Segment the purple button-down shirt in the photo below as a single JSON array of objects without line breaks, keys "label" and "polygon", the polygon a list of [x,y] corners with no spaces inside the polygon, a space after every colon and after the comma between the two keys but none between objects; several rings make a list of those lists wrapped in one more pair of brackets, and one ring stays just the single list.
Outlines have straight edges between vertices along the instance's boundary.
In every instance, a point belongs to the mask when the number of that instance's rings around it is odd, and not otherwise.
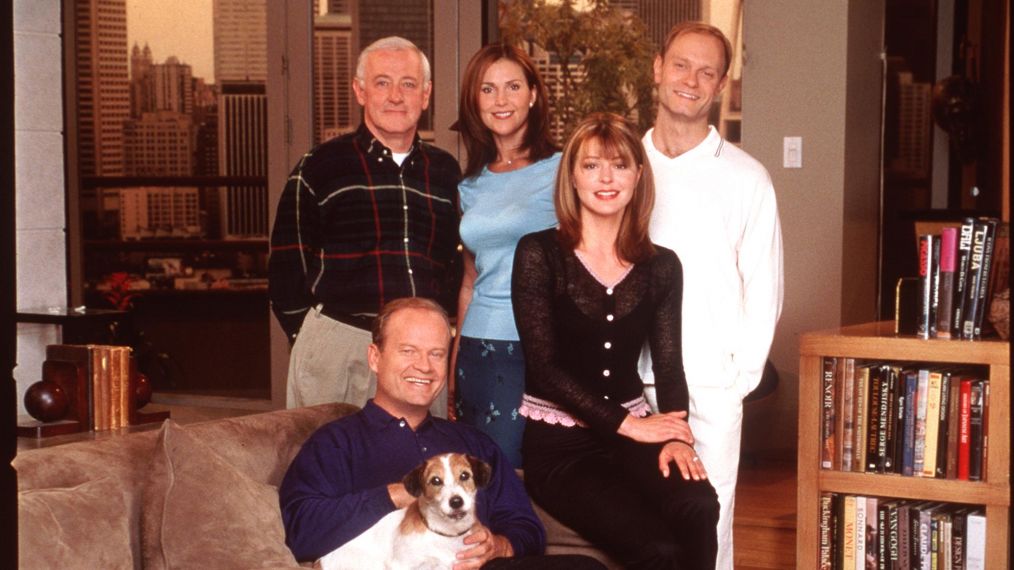
[{"label": "purple button-down shirt", "polygon": [[291,464],[282,482],[279,493],[287,544],[299,561],[315,560],[353,539],[395,509],[387,490],[387,485],[401,480],[405,474],[431,456],[448,452],[464,452],[484,460],[493,468],[490,485],[479,491],[477,502],[478,519],[493,532],[509,538],[516,556],[541,554],[545,546],[545,530],[533,510],[522,483],[501,451],[490,438],[469,426],[429,417],[413,431],[407,421],[392,416],[370,400],[360,412],[325,425],[309,438]]}]

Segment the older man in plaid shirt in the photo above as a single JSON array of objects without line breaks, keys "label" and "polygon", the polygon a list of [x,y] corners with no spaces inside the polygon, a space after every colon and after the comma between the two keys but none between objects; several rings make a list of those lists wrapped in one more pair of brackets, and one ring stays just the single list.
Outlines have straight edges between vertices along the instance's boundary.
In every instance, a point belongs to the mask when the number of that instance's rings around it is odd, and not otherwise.
[{"label": "older man in plaid shirt", "polygon": [[427,58],[414,44],[402,38],[390,37],[376,41],[361,52],[352,89],[364,111],[364,122],[356,131],[321,144],[303,156],[291,174],[280,200],[272,234],[269,272],[271,307],[293,345],[288,374],[287,407],[296,407],[340,400],[362,406],[374,392],[376,382],[365,360],[372,320],[385,302],[401,297],[420,296],[443,300],[452,309],[458,280],[451,268],[456,266],[459,216],[456,190],[460,177],[460,166],[450,154],[421,141],[416,133],[419,116],[428,106],[431,92],[430,67]]}]

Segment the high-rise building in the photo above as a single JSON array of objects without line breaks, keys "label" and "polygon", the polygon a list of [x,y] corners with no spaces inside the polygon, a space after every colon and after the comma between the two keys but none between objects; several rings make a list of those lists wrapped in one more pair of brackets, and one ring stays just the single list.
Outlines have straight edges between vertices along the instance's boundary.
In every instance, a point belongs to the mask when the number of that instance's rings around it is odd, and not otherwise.
[{"label": "high-rise building", "polygon": [[[324,0],[323,4],[321,2],[321,0],[313,0],[313,14],[316,15],[323,13],[331,14],[345,14],[347,15],[351,13],[351,5],[355,0]],[[322,5],[325,7],[322,13],[320,9]]]},{"label": "high-rise building", "polygon": [[153,63],[150,50],[147,45],[142,52],[136,44],[132,49],[131,64],[131,117],[139,118],[143,113],[169,111],[192,115],[194,110],[194,81],[191,65],[180,62],[175,56],[171,56],[162,64]]},{"label": "high-rise building", "polygon": [[214,0],[213,9],[214,53],[214,70],[216,83],[227,81],[256,82],[265,82],[267,77],[267,20],[265,0]]},{"label": "high-rise building", "polygon": [[889,167],[895,172],[911,176],[922,177],[928,176],[931,163],[932,131],[931,114],[932,84],[915,81],[913,73],[909,71],[897,73],[898,109],[897,151]]},{"label": "high-rise building", "polygon": [[81,174],[85,176],[119,176],[124,174],[123,126],[130,113],[126,11],[126,0],[75,0],[75,48],[77,84],[78,148]]},{"label": "high-rise building", "polygon": [[142,113],[154,110],[154,104],[150,101],[151,93],[147,86],[147,79],[150,75],[153,59],[150,47],[146,43],[142,50],[136,42],[131,49],[130,64],[130,117],[135,118],[140,117]]},{"label": "high-rise building", "polygon": [[171,237],[176,238],[197,237],[201,236],[199,195],[197,189],[192,187],[140,187],[120,190],[120,239],[161,238]]},{"label": "high-rise building", "polygon": [[620,8],[631,10],[639,17],[646,27],[649,38],[657,49],[659,49],[673,26],[686,20],[702,20],[701,0],[614,0],[611,4]]},{"label": "high-rise building", "polygon": [[[227,82],[220,85],[218,112],[218,144],[219,174],[223,176],[267,176],[267,104],[264,83],[233,83]],[[220,194],[221,231],[223,239],[265,238],[268,234],[267,188],[263,185],[244,186],[234,185],[223,188]]]},{"label": "high-rise building", "polygon": [[195,153],[195,129],[191,116],[174,111],[143,112],[140,118],[126,120],[124,127],[125,159],[125,173],[129,176],[188,176],[193,173]]},{"label": "high-rise building", "polygon": [[346,14],[328,13],[314,17],[313,59],[314,143],[320,143],[351,129],[353,122],[353,111],[355,104],[351,83],[355,71],[352,59],[352,41],[351,18]]}]

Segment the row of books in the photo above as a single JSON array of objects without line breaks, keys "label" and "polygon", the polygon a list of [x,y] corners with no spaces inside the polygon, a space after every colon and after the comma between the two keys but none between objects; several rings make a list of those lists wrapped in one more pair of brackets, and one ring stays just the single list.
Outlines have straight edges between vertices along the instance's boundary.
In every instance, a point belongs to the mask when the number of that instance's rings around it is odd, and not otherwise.
[{"label": "row of books", "polygon": [[[994,264],[1007,255],[1007,226],[1001,226],[996,218],[966,218],[960,227],[946,227],[938,234],[919,235],[920,310],[918,324],[918,334],[924,338],[949,338],[970,340],[981,338],[984,317],[988,311],[992,292]],[[998,243],[998,235],[1002,235],[1004,239]]]},{"label": "row of books", "polygon": [[822,492],[820,503],[819,551],[820,570],[982,570],[985,566],[986,519],[982,507],[936,502],[880,498]]},{"label": "row of books", "polygon": [[95,431],[114,429],[130,425],[130,413],[133,396],[133,392],[130,381],[131,373],[131,348],[127,346],[95,345],[50,345],[47,349],[47,359],[75,362],[85,373],[84,381],[87,385],[89,419],[90,427]]},{"label": "row of books", "polygon": [[982,481],[987,463],[988,437],[989,382],[981,370],[950,366],[930,366],[899,363],[865,362],[845,357],[826,357],[823,363],[822,388],[822,433],[821,468],[852,472],[893,473],[909,476]]}]

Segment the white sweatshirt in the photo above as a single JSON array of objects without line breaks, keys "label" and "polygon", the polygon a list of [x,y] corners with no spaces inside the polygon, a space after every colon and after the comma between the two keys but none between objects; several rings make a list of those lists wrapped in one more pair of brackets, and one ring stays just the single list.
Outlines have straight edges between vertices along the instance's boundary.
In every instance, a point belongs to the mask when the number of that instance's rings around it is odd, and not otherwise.
[{"label": "white sweatshirt", "polygon": [[[676,251],[682,263],[684,275],[682,337],[684,368],[692,394],[694,386],[736,388],[743,397],[759,383],[783,303],[783,253],[776,199],[770,177],[763,165],[736,146],[723,140],[713,126],[700,145],[672,159],[655,149],[650,129],[642,139],[655,177],[656,199],[650,230],[652,241]],[[642,376],[646,383],[654,384],[649,364],[642,361]]]}]

